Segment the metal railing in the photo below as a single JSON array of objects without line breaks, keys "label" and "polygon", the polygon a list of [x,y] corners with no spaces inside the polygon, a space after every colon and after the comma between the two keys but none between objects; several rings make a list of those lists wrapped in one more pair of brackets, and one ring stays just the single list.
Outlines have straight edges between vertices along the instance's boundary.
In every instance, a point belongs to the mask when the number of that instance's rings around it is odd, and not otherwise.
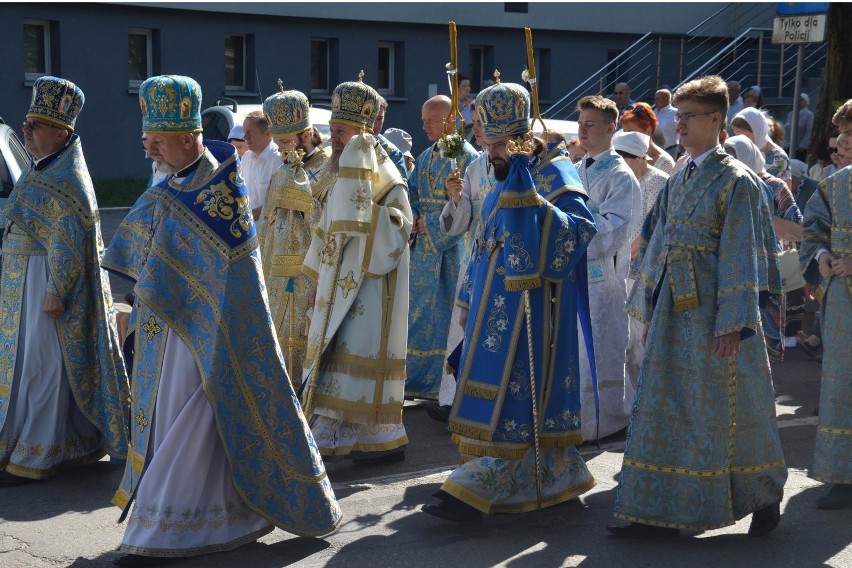
[{"label": "metal railing", "polygon": [[[717,10],[681,36],[652,33],[646,33],[544,111],[544,117],[555,119],[576,119],[576,103],[584,96],[594,94],[609,96],[615,84],[628,81],[633,88],[631,99],[651,101],[655,91],[664,86],[673,90],[685,82],[703,74],[715,74],[742,82],[743,88],[753,84],[761,85],[766,96],[782,99],[794,96],[796,49],[771,44],[771,29],[765,27],[774,14],[775,5],[763,3],[730,3]],[[817,76],[824,67],[827,54],[827,44],[808,44],[802,72],[805,79]]]}]

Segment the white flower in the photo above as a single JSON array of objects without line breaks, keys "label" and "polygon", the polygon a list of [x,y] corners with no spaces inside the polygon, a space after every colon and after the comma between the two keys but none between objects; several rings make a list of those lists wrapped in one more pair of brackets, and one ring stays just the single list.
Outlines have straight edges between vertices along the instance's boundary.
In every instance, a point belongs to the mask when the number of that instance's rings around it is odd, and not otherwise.
[{"label": "white flower", "polygon": [[506,330],[508,326],[508,320],[504,319],[500,320],[498,320],[497,325],[497,329],[502,332]]},{"label": "white flower", "polygon": [[495,307],[502,308],[505,304],[505,297],[501,296],[502,295],[497,295],[496,297],[495,295],[494,303]]}]

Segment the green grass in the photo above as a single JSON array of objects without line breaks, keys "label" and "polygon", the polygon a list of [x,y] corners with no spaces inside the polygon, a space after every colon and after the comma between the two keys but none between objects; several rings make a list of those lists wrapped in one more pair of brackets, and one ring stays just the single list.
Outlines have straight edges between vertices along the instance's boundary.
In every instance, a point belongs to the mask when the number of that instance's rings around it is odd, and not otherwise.
[{"label": "green grass", "polygon": [[121,178],[119,179],[94,179],[93,182],[99,207],[109,207],[132,206],[140,195],[143,193],[147,186],[147,179],[141,178]]}]

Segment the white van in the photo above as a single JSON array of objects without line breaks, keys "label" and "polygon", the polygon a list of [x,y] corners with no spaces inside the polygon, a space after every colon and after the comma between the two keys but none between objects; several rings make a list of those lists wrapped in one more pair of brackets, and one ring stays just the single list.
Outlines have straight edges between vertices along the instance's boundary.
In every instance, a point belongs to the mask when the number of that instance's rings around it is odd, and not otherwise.
[{"label": "white van", "polygon": [[[235,124],[242,124],[246,115],[256,110],[263,111],[262,104],[250,104],[240,105],[232,99],[223,98],[217,100],[215,105],[205,109],[202,113],[203,138],[208,139],[226,141],[229,133]],[[328,109],[312,106],[310,110],[311,125],[316,126],[325,139],[329,134],[329,120],[332,112]]]}]

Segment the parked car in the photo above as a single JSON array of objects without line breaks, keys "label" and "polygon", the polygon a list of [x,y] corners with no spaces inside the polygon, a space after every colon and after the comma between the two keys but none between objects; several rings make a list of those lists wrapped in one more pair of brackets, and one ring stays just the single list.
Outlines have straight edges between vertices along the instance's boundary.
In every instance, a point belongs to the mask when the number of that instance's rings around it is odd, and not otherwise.
[{"label": "parked car", "polygon": [[5,124],[2,118],[0,118],[0,207],[5,203],[15,184],[22,174],[29,170],[30,156],[23,144],[12,128]]},{"label": "parked car", "polygon": [[[261,104],[254,104],[240,105],[232,99],[223,98],[216,101],[216,104],[202,111],[203,135],[205,139],[210,139],[226,141],[228,135],[235,124],[242,124],[245,116],[251,112],[263,109]],[[329,120],[332,112],[328,109],[312,106],[310,110],[310,118],[312,125],[317,127],[321,134],[326,138],[329,134]]]},{"label": "parked car", "polygon": [[[578,137],[578,123],[575,121],[560,120],[552,119],[544,119],[548,131],[557,131],[562,133],[566,136],[566,141],[570,142],[573,139]],[[541,124],[537,119],[533,125],[534,134],[541,135]]]}]

